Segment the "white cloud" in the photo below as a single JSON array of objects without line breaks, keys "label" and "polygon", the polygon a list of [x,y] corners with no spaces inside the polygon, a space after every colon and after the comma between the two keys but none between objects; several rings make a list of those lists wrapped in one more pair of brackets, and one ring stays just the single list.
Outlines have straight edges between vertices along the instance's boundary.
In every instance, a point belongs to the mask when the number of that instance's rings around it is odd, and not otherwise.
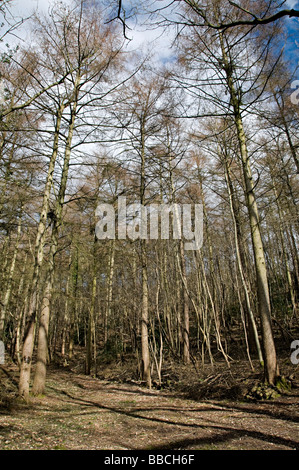
[{"label": "white cloud", "polygon": [[[127,31],[128,36],[132,39],[127,46],[128,50],[137,50],[146,53],[150,52],[152,57],[159,61],[166,62],[172,60],[173,52],[171,45],[172,40],[171,33],[158,29],[150,29],[142,28],[133,21],[130,25],[132,29]],[[47,15],[49,8],[58,0],[12,0],[10,7],[10,14],[8,19],[10,25],[15,24],[18,20],[30,18],[36,12]],[[30,29],[28,21],[24,21],[24,23],[6,37],[11,46],[18,44],[27,45],[31,42]],[[70,3],[74,0],[62,0],[63,3]],[[0,32],[1,34],[5,27]]]},{"label": "white cloud", "polygon": [[298,8],[299,4],[298,0],[287,0],[287,6],[292,9],[293,9],[297,6]]},{"label": "white cloud", "polygon": [[10,9],[11,13],[16,16],[25,18],[31,15],[36,11],[45,12],[48,8],[51,3],[51,0],[14,0],[11,4]]},{"label": "white cloud", "polygon": [[[137,50],[147,52],[151,52],[154,57],[161,61],[166,62],[172,58],[173,52],[170,46],[171,46],[172,36],[161,29],[149,29],[143,28],[143,29],[134,22],[129,25],[133,28],[127,31],[128,36],[132,39],[128,46],[128,50]],[[13,24],[21,19],[29,18],[36,12],[46,15],[49,9],[57,0],[12,0],[10,7],[10,24]],[[14,35],[10,35],[8,39],[9,44],[24,43],[28,43],[30,40],[30,36],[28,24],[26,20],[24,24],[14,31]],[[71,3],[73,0],[61,0],[65,3]]]},{"label": "white cloud", "polygon": [[146,52],[150,52],[152,56],[158,57],[162,60],[168,60],[172,56],[173,52],[171,46],[172,38],[170,34],[166,34],[165,30],[161,35],[161,31],[152,29],[153,30],[145,30],[141,31],[137,29],[127,32],[127,34],[131,39],[129,46],[129,50],[143,50]]},{"label": "white cloud", "polygon": [[[28,20],[33,14],[37,12],[41,14],[45,13],[46,14],[49,8],[56,0],[13,0],[9,5],[8,13],[7,11],[6,16],[6,21],[7,23],[2,26],[0,33],[0,38],[5,32],[5,30],[9,30],[12,26],[23,20],[23,23],[19,25],[17,29],[13,29],[12,33],[5,35],[8,43],[13,46],[19,43],[25,42],[29,39],[28,32]],[[64,0],[65,3],[71,0]]]}]

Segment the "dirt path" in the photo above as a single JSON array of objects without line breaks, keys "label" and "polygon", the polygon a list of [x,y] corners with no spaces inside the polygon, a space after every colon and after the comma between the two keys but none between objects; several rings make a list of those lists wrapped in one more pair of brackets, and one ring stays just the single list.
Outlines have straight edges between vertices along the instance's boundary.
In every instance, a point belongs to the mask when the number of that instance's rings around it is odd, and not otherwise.
[{"label": "dirt path", "polygon": [[177,397],[171,393],[156,390],[150,391],[135,385],[113,383],[63,371],[51,371],[48,377],[47,396],[35,399],[30,406],[21,405],[0,413],[0,449],[26,449],[139,450],[188,450],[203,449],[212,450],[223,449],[290,450],[299,448],[298,407],[298,390],[273,402],[254,403],[221,401],[195,401]]}]

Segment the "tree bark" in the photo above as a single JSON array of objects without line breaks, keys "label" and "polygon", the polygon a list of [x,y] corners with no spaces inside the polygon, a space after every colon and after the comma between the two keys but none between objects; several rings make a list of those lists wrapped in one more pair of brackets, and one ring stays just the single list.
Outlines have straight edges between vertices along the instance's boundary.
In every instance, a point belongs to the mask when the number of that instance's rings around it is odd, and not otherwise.
[{"label": "tree bark", "polygon": [[71,153],[71,146],[73,137],[78,99],[80,77],[79,72],[76,77],[74,88],[74,101],[71,107],[71,113],[64,155],[64,160],[58,197],[56,204],[54,216],[51,240],[51,245],[49,257],[49,264],[46,283],[46,287],[42,303],[40,320],[39,325],[39,329],[37,355],[37,361],[33,387],[33,395],[43,394],[45,389],[46,373],[48,346],[48,335],[50,316],[51,310],[50,310],[52,294],[54,285],[55,271],[55,257],[58,247],[59,230],[62,220],[62,215],[68,176]]},{"label": "tree bark", "polygon": [[115,262],[115,240],[111,240],[110,250],[109,254],[109,258],[107,286],[106,301],[104,321],[104,343],[106,347],[109,337],[109,320],[111,316],[111,307],[113,291],[114,264]]},{"label": "tree bark", "polygon": [[5,293],[3,298],[2,305],[0,313],[0,338],[4,339],[5,328],[5,324],[7,309],[11,295],[12,289],[12,284],[15,268],[16,262],[19,246],[21,231],[21,220],[19,220],[18,225],[17,232],[17,236],[13,253],[13,255],[9,271],[8,276]]},{"label": "tree bark", "polygon": [[271,313],[271,306],[268,282],[268,278],[260,226],[259,213],[255,195],[254,186],[247,147],[245,134],[240,107],[240,102],[234,84],[232,74],[233,64],[231,64],[226,53],[221,32],[219,35],[225,72],[232,105],[240,152],[246,193],[246,199],[250,225],[252,243],[254,255],[256,276],[258,305],[261,322],[263,344],[265,381],[272,385],[274,384],[279,374],[278,366],[272,328]]},{"label": "tree bark", "polygon": [[27,401],[29,398],[30,378],[35,329],[38,303],[38,299],[40,279],[40,272],[44,256],[44,246],[46,229],[47,217],[49,206],[50,195],[53,182],[53,177],[56,160],[58,153],[59,133],[61,124],[62,116],[65,106],[63,103],[58,109],[56,114],[56,118],[54,138],[53,149],[49,164],[46,183],[44,191],[43,201],[35,244],[35,259],[31,290],[29,298],[28,317],[29,318],[24,340],[21,361],[19,384],[19,395]]},{"label": "tree bark", "polygon": [[[148,330],[149,326],[148,285],[147,249],[146,240],[140,239],[141,259],[142,289],[142,301],[141,324],[141,337],[142,359],[142,378],[146,383],[149,388],[151,388],[150,352],[149,347],[149,334]],[[145,204],[145,188],[146,186],[145,177],[145,122],[143,118],[141,121],[141,147],[140,149],[141,165],[140,194],[140,202],[143,207]]]},{"label": "tree bark", "polygon": [[235,206],[236,206],[234,198],[233,188],[229,169],[227,160],[225,155],[224,160],[225,172],[225,176],[229,198],[230,208],[233,223],[234,231],[234,237],[238,268],[242,284],[244,291],[247,309],[247,312],[252,329],[254,337],[257,352],[260,364],[263,366],[264,362],[261,348],[256,324],[253,312],[251,307],[251,303],[250,299],[249,290],[245,277],[243,267],[242,259],[240,249],[240,235],[238,229],[237,219]]}]

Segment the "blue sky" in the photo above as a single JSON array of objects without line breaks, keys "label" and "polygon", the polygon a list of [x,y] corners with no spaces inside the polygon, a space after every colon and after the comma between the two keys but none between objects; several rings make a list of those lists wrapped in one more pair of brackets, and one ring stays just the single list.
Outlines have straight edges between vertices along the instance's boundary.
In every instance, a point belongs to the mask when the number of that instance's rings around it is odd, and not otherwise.
[{"label": "blue sky", "polygon": [[286,51],[290,60],[299,61],[299,19],[290,19],[288,22],[288,31],[289,37],[286,46]]},{"label": "blue sky", "polygon": [[[287,63],[291,70],[294,70],[299,64],[299,18],[293,19],[295,18],[288,18],[286,21],[288,37],[286,42],[282,38],[282,44],[285,48],[285,56]],[[295,9],[299,9],[299,0],[288,0],[286,7]]]}]

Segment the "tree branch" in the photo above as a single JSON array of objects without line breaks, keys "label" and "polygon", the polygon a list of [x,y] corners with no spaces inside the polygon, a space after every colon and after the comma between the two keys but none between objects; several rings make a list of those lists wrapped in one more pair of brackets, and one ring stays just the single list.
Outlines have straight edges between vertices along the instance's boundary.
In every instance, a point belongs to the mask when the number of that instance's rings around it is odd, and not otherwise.
[{"label": "tree branch", "polygon": [[278,12],[272,15],[265,17],[261,18],[257,17],[254,13],[247,10],[242,7],[231,0],[229,0],[229,3],[252,17],[251,19],[243,19],[232,21],[225,23],[214,24],[209,21],[206,15],[204,10],[191,0],[182,0],[189,6],[202,18],[203,22],[202,24],[198,24],[197,26],[207,26],[219,30],[223,30],[234,27],[239,26],[252,26],[265,25],[276,21],[284,17],[299,18],[299,10],[289,9],[285,9]]},{"label": "tree branch", "polygon": [[61,84],[65,79],[69,73],[68,71],[68,73],[58,80],[47,86],[42,89],[32,97],[25,102],[17,105],[12,106],[6,110],[0,111],[0,121],[6,116],[11,113],[15,111],[23,109],[27,107],[43,94],[52,88]]},{"label": "tree branch", "polygon": [[[126,30],[129,29],[130,29],[126,23],[125,16],[125,12],[122,5],[122,0],[118,0],[118,7],[117,15],[110,20],[105,23],[108,24],[116,20],[118,20],[121,22],[123,29],[123,34],[125,39],[130,41],[130,39],[126,34]],[[124,15],[124,19],[121,15],[121,14],[123,10]]]},{"label": "tree branch", "polygon": [[269,24],[287,16],[290,17],[295,17],[299,18],[299,10],[290,9],[292,10],[282,10],[273,15],[263,18],[254,17],[254,19],[250,20],[238,20],[223,24],[217,25],[213,25],[209,24],[212,28],[217,29],[226,29],[232,27],[244,25],[253,26]]}]

